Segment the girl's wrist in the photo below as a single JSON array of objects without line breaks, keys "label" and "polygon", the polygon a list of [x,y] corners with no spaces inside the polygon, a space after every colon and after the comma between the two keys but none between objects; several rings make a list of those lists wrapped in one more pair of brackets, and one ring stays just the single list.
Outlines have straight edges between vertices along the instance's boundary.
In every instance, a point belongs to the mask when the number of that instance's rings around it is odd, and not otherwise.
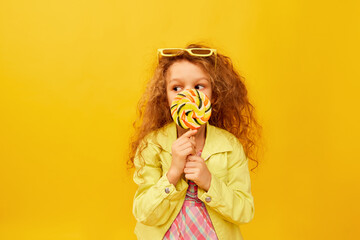
[{"label": "girl's wrist", "polygon": [[210,172],[209,179],[209,180],[206,187],[203,189],[207,192],[208,192],[210,188],[211,184],[211,179],[212,177]]},{"label": "girl's wrist", "polygon": [[167,173],[167,177],[170,183],[174,185],[175,186],[180,178],[180,177],[182,173],[176,169],[172,167],[171,166]]}]

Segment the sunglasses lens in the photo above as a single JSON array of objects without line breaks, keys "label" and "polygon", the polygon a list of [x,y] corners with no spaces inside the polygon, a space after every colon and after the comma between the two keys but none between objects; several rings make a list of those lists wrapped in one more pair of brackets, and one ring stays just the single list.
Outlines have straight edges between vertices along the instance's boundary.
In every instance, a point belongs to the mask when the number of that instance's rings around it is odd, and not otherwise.
[{"label": "sunglasses lens", "polygon": [[180,49],[164,49],[163,52],[164,55],[172,55],[170,56],[174,55],[177,55],[182,53],[182,50]]},{"label": "sunglasses lens", "polygon": [[190,51],[194,54],[205,55],[209,55],[211,52],[211,50],[207,49],[193,49]]}]

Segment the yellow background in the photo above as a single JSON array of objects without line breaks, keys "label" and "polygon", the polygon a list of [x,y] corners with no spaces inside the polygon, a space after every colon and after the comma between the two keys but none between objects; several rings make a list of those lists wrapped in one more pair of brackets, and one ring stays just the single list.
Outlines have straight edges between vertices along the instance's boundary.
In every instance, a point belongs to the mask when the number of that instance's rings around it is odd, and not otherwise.
[{"label": "yellow background", "polygon": [[360,35],[359,4],[354,1],[272,0],[214,1],[117,1],[113,0],[9,1],[2,0],[0,6],[0,240],[46,240],[96,240],[135,239],[133,232],[135,220],[132,214],[132,200],[136,187],[125,167],[128,143],[137,102],[156,62],[156,49],[162,47],[183,47],[188,43],[202,41],[231,57],[236,67],[245,79],[260,122],[264,128],[264,146],[260,166],[251,174],[253,195],[255,200],[255,217],[250,223],[240,226],[245,239],[359,239],[359,145]]}]

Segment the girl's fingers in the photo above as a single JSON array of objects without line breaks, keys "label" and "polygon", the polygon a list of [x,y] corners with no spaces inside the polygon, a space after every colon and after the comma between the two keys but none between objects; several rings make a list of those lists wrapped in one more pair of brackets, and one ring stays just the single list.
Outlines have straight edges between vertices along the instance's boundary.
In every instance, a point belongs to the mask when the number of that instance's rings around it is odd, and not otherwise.
[{"label": "girl's fingers", "polygon": [[191,153],[194,154],[195,154],[195,147],[193,146],[189,143],[188,144],[184,144],[184,145],[180,147],[179,151],[182,151],[191,150]]},{"label": "girl's fingers", "polygon": [[195,168],[199,167],[199,163],[195,162],[186,162],[185,165],[186,168]]},{"label": "girl's fingers", "polygon": [[184,168],[184,173],[187,174],[192,174],[196,173],[197,170],[194,168]]},{"label": "girl's fingers", "polygon": [[196,144],[195,139],[189,139],[189,141],[195,148]]},{"label": "girl's fingers", "polygon": [[197,130],[190,130],[188,131],[181,136],[180,138],[190,138],[191,136],[195,136],[195,135],[197,132]]},{"label": "girl's fingers", "polygon": [[192,144],[188,142],[184,144],[180,146],[179,145],[179,150],[182,151],[188,148],[193,148]]},{"label": "girl's fingers", "polygon": [[200,156],[190,155],[189,157],[188,155],[187,161],[192,162],[204,162],[204,161]]},{"label": "girl's fingers", "polygon": [[178,141],[177,145],[180,146],[184,145],[184,144],[189,142],[189,141],[185,139],[182,139],[178,140]]},{"label": "girl's fingers", "polygon": [[196,145],[195,140],[187,139],[182,139],[180,140],[179,140],[177,144],[179,148],[181,146],[182,146],[187,143],[189,143],[193,145],[195,148]]},{"label": "girl's fingers", "polygon": [[182,155],[189,156],[187,155],[195,154],[195,149],[193,148],[188,147],[190,148],[185,148],[185,149],[181,151]]},{"label": "girl's fingers", "polygon": [[195,180],[195,176],[196,178],[195,174],[185,174],[185,178],[189,180],[193,180],[191,181]]}]

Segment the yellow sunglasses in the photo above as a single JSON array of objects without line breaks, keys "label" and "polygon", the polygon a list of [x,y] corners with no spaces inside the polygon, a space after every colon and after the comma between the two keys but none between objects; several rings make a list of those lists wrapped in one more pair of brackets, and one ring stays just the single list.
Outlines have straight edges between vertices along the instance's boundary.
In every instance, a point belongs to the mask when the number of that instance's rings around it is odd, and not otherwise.
[{"label": "yellow sunglasses", "polygon": [[157,53],[158,59],[158,63],[160,60],[159,56],[171,57],[181,55],[184,51],[188,52],[191,56],[206,57],[211,56],[213,53],[215,56],[215,69],[216,67],[217,52],[216,49],[204,48],[160,48],[162,49],[158,49],[158,55]]}]

